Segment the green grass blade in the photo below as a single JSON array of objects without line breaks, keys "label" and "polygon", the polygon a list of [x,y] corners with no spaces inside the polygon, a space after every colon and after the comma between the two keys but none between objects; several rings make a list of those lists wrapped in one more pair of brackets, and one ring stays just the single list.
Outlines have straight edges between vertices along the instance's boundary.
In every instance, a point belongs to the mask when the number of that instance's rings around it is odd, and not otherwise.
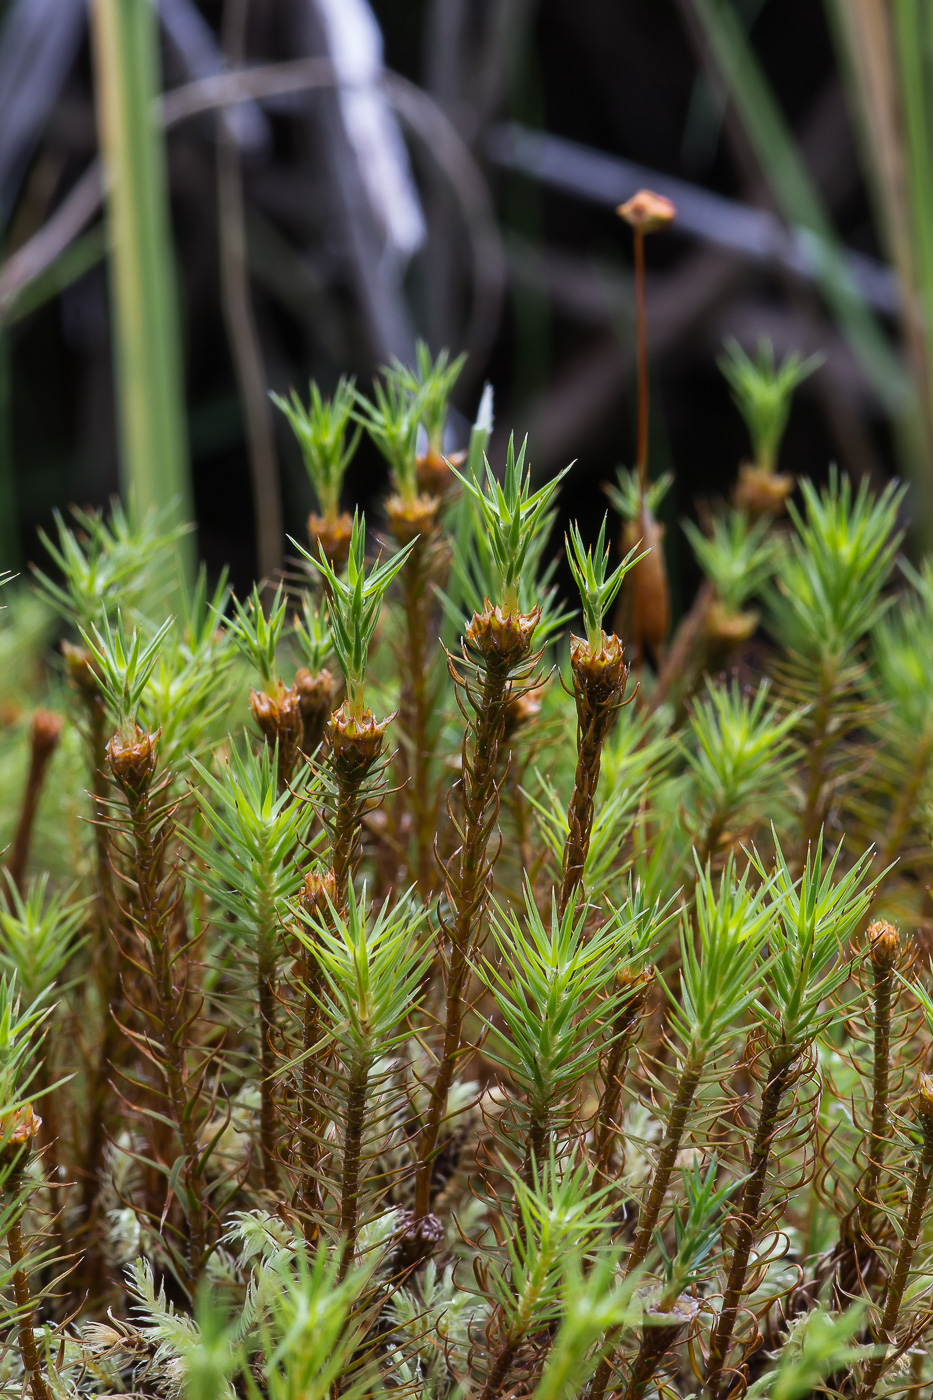
[{"label": "green grass blade", "polygon": [[[159,87],[157,12],[150,0],[93,0],[92,14],[98,123],[107,189],[111,286],[121,442],[122,488],[129,507],[140,516],[173,503],[176,519],[192,520],[192,500],[185,427],[182,361],[168,203],[164,139],[153,118],[153,101]],[[193,546],[189,536],[184,545],[188,573],[193,563]]]},{"label": "green grass blade", "polygon": [[904,369],[860,295],[846,265],[843,250],[818,189],[813,182],[758,61],[729,0],[692,0],[712,55],[786,221],[807,234],[808,247],[823,294],[849,344],[890,412],[899,416],[909,407],[909,382]]}]

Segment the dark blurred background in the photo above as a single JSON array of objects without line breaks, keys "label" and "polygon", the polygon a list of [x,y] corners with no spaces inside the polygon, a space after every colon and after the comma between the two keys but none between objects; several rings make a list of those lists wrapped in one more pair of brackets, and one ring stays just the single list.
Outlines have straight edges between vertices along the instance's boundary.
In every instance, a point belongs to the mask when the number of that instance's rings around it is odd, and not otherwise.
[{"label": "dark blurred background", "polygon": [[[416,336],[471,356],[456,395],[451,447],[462,445],[485,380],[495,387],[494,465],[501,459],[507,431],[528,432],[534,470],[549,473],[575,458],[562,506],[592,532],[606,504],[599,486],[634,452],[632,240],[613,208],[645,184],[683,204],[686,218],[647,246],[652,374],[652,473],[673,469],[677,484],[665,507],[672,522],[726,491],[748,444],[715,361],[724,340],[733,334],[750,349],[765,334],[779,352],[824,350],[827,363],[798,395],[784,453],[787,469],[822,478],[830,461],[883,480],[895,466],[880,400],[826,312],[807,269],[793,266],[779,237],[755,238],[781,222],[748,220],[749,210],[774,211],[768,180],[716,75],[690,0],[257,0],[248,6],[244,61],[255,66],[320,56],[349,72],[378,72],[380,42],[392,83],[338,95],[332,86],[226,109],[226,140],[235,144],[242,180],[249,287],[262,368],[268,388],[332,386],[340,372],[353,372],[364,389],[389,355],[410,356]],[[8,565],[36,556],[36,531],[58,506],[104,503],[119,485],[107,272],[100,240],[79,263],[13,297],[0,332],[0,458]],[[167,135],[173,238],[179,281],[189,444],[200,551],[214,569],[227,562],[240,588],[257,572],[249,454],[219,276],[218,118],[210,112],[176,125]],[[98,150],[91,59],[84,0],[9,0],[0,10],[0,212],[5,256],[24,248],[66,199]],[[846,246],[863,255],[882,319],[892,310],[833,45],[822,7],[813,0],[736,0],[735,8]],[[169,89],[221,72],[230,21],[216,0],[160,0],[162,80]],[[301,538],[311,497],[298,454],[283,422],[275,422],[274,454],[285,528]],[[383,487],[383,464],[364,446],[351,471],[349,491],[369,503]],[[682,606],[695,577],[673,548],[673,586]]]}]

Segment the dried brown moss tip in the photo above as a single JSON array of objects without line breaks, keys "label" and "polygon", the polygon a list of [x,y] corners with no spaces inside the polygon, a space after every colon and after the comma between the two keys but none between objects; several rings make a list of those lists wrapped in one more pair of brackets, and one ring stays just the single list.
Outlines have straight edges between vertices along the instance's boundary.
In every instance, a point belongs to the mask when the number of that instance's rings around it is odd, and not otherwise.
[{"label": "dried brown moss tip", "polygon": [[128,741],[120,734],[114,735],[107,747],[107,758],[113,777],[131,804],[139,801],[147,792],[151,784],[156,764],[155,746],[158,735],[138,730],[135,740]]},{"label": "dried brown moss tip", "polygon": [[676,209],[671,200],[644,188],[623,204],[617,206],[616,213],[634,229],[640,230],[644,234],[661,231],[669,227],[676,216]]},{"label": "dried brown moss tip", "polygon": [[624,660],[622,640],[615,634],[608,635],[603,631],[600,635],[600,647],[594,651],[587,640],[571,635],[571,666],[575,683],[584,692],[588,705],[598,708],[616,705],[622,701],[630,669]]},{"label": "dried brown moss tip", "polygon": [[331,715],[327,731],[328,740],[332,753],[334,766],[341,776],[347,775],[349,770],[361,769],[364,774],[382,753],[387,728],[391,717],[377,722],[370,710],[366,709],[361,720],[353,718],[346,701]]},{"label": "dried brown moss tip", "polygon": [[336,906],[338,896],[336,879],[332,870],[319,871],[311,870],[304,878],[301,899],[304,909],[311,918],[330,920],[331,914],[331,906]]},{"label": "dried brown moss tip", "polygon": [[408,501],[397,495],[391,496],[386,503],[386,510],[393,533],[399,544],[404,546],[419,537],[423,538],[430,537],[436,531],[441,502],[438,495],[420,494]]},{"label": "dried brown moss tip", "polygon": [[466,460],[467,454],[464,450],[450,454],[446,457],[430,448],[425,454],[416,458],[415,467],[418,490],[426,495],[442,497],[449,493],[457,485],[450,467],[461,468]]},{"label": "dried brown moss tip", "polygon": [[469,645],[479,651],[488,662],[494,660],[510,668],[521,662],[529,653],[534,632],[540,617],[540,609],[536,608],[528,614],[515,611],[504,612],[500,606],[493,607],[487,599],[483,611],[474,615],[467,629],[466,638]]},{"label": "dried brown moss tip", "polygon": [[787,500],[794,489],[795,481],[793,476],[774,472],[750,462],[743,462],[740,467],[738,479],[733,497],[736,508],[746,513],[753,521],[765,516],[778,516],[784,513]]},{"label": "dried brown moss tip", "polygon": [[25,1149],[29,1149],[37,1138],[42,1126],[42,1119],[35,1112],[31,1104],[20,1104],[0,1119],[0,1140],[4,1144],[0,1149],[0,1161],[5,1165],[9,1165],[17,1160]]},{"label": "dried brown moss tip", "polygon": [[60,738],[64,722],[63,717],[48,710],[40,709],[34,713],[31,728],[31,745],[34,756],[40,760],[47,760],[55,750]]},{"label": "dried brown moss tip", "polygon": [[307,755],[312,755],[322,740],[334,699],[334,677],[326,667],[313,675],[305,667],[296,672],[294,687],[297,693],[302,725],[301,749]]},{"label": "dried brown moss tip", "polygon": [[719,599],[713,598],[703,617],[703,629],[706,640],[716,650],[731,650],[745,642],[754,634],[759,622],[759,614],[752,610],[738,610],[726,607]]},{"label": "dried brown moss tip", "polygon": [[872,961],[875,966],[882,969],[889,969],[896,964],[900,950],[900,941],[897,927],[885,920],[877,920],[870,924],[867,930]]},{"label": "dried brown moss tip", "polygon": [[308,516],[307,527],[312,552],[315,556],[322,549],[335,572],[341,573],[347,564],[352,533],[353,521],[349,513],[344,512],[332,518],[321,516],[312,511]]},{"label": "dried brown moss tip", "polygon": [[915,1102],[919,1125],[923,1133],[927,1150],[933,1149],[933,1075],[920,1070],[918,1081],[918,1089]]},{"label": "dried brown moss tip", "polygon": [[70,682],[85,701],[98,701],[100,697],[100,688],[99,679],[94,668],[92,653],[86,648],[74,646],[66,640],[62,640],[61,649],[68,678]]}]

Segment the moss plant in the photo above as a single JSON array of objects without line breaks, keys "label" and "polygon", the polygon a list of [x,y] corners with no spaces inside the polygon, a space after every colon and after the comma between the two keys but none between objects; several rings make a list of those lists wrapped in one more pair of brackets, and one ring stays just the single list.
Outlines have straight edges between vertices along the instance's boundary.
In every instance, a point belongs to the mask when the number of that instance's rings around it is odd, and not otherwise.
[{"label": "moss plant", "polygon": [[[0,658],[21,689],[0,731],[0,1322],[2,1395],[374,1400],[396,1390],[417,1400],[648,1400],[649,1396],[857,1397],[930,1389],[933,990],[927,966],[933,658],[931,563],[899,561],[898,486],[874,494],[831,472],[825,486],[779,480],[778,455],[792,387],[809,365],[728,359],[756,452],[728,503],[687,534],[706,580],[670,647],[649,606],[664,602],[656,510],[663,485],[646,477],[647,403],[643,400],[636,467],[612,494],[629,532],[614,558],[608,518],[591,541],[573,524],[565,540],[574,599],[561,599],[554,526],[561,480],[535,480],[524,445],[487,464],[491,401],[485,393],[466,454],[449,452],[448,404],[460,363],[420,347],[412,370],[393,363],[365,399],[351,383],[284,405],[318,495],[311,546],[287,584],[233,598],[224,579],[179,585],[176,617],[160,611],[166,522],[81,512],[57,524],[35,586],[62,627],[60,650],[48,655],[25,588],[2,590]],[[383,522],[343,511],[344,475],[357,424],[385,455],[391,478]],[[641,570],[636,614],[610,613]]]}]

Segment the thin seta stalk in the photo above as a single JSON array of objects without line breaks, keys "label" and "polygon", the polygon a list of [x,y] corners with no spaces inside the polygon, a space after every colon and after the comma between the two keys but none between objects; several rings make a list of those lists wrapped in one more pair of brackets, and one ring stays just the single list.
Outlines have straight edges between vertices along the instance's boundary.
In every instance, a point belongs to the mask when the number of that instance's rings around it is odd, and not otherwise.
[{"label": "thin seta stalk", "polygon": [[7,865],[7,871],[17,890],[23,892],[25,881],[25,875],[35,820],[50,761],[59,743],[63,722],[61,717],[49,711],[40,709],[34,714],[30,730],[30,759],[19,816]]},{"label": "thin seta stalk", "polygon": [[133,915],[145,944],[155,1003],[153,1016],[158,1032],[157,1060],[164,1080],[172,1121],[184,1162],[182,1176],[189,1231],[187,1254],[188,1276],[191,1285],[198,1282],[208,1258],[208,1218],[195,1109],[200,1087],[200,1075],[189,1070],[186,1051],[192,1016],[183,996],[185,977],[178,977],[178,955],[172,945],[172,931],[177,913],[178,892],[164,866],[169,835],[170,814],[158,809],[159,788],[153,788],[156,759],[156,736],[139,732],[132,742],[117,733],[108,745],[108,760],[115,780],[127,801],[133,845],[136,898]]},{"label": "thin seta stalk", "polygon": [[856,1400],[870,1400],[883,1373],[888,1359],[889,1348],[894,1337],[909,1278],[913,1260],[922,1232],[931,1183],[933,1183],[933,1077],[921,1072],[916,1107],[917,1124],[921,1134],[921,1143],[907,1213],[905,1218],[893,1273],[890,1278],[880,1321],[874,1330],[876,1341],[875,1353],[866,1366],[856,1393]]}]

